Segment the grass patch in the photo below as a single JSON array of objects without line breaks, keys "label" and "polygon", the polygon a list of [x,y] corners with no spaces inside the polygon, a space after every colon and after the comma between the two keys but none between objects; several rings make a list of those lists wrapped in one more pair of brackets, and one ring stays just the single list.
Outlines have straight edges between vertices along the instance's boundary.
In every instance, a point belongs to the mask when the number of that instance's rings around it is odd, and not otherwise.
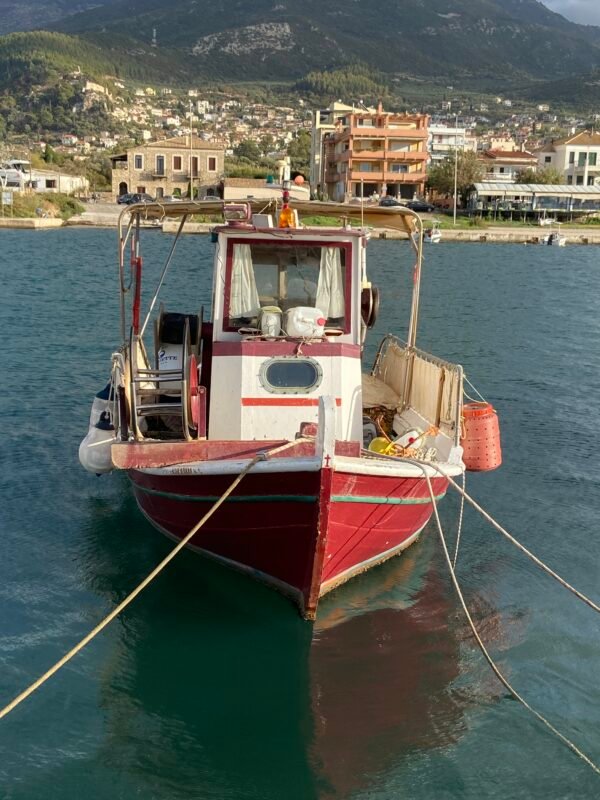
[{"label": "grass patch", "polygon": [[76,214],[84,213],[84,206],[76,199],[68,195],[60,194],[23,194],[15,192],[13,198],[12,215],[10,207],[5,206],[4,211],[5,217],[10,216],[17,218],[59,218],[66,221]]}]

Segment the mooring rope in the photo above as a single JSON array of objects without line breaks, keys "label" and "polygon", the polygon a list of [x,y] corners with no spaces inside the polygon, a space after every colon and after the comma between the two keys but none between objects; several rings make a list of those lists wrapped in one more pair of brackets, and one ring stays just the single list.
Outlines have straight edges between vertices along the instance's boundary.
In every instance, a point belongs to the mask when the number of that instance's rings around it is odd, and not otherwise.
[{"label": "mooring rope", "polygon": [[561,585],[585,603],[596,612],[600,613],[600,606],[565,580],[522,544],[513,536],[489,514],[443,470],[439,466],[432,463],[427,464],[448,480],[449,484],[479,513],[498,531],[537,565]]},{"label": "mooring rope", "polygon": [[573,752],[598,774],[600,775],[600,768],[573,742],[563,734],[545,717],[528,703],[514,688],[501,671],[489,653],[475,625],[468,609],[453,566],[445,539],[431,480],[424,465],[411,459],[403,459],[403,461],[419,466],[422,470],[427,483],[437,527],[445,558],[455,590],[474,637],[486,661],[498,679],[514,698],[518,701]]},{"label": "mooring rope", "polygon": [[[487,512],[437,464],[428,461],[426,465],[446,479],[453,488],[500,533],[552,578],[595,611],[600,613],[600,606],[569,583],[515,538]],[[362,454],[370,458],[387,460],[396,462],[400,461],[413,464],[423,469],[424,463],[406,457],[392,456],[365,450],[361,450]]]},{"label": "mooring rope", "polygon": [[459,519],[457,529],[457,533],[455,545],[455,550],[453,560],[453,568],[456,568],[461,537],[464,510],[466,479],[466,469],[462,474],[462,491],[460,504]]},{"label": "mooring rope", "polygon": [[280,453],[303,442],[305,437],[257,454],[244,468],[221,496],[201,519],[153,570],[130,593],[124,600],[120,603],[91,631],[49,669],[9,703],[0,710],[0,719],[6,716],[22,702],[39,688],[78,653],[118,616],[162,571],[174,557],[178,554],[232,493],[242,480],[258,462],[266,460],[275,454]]}]

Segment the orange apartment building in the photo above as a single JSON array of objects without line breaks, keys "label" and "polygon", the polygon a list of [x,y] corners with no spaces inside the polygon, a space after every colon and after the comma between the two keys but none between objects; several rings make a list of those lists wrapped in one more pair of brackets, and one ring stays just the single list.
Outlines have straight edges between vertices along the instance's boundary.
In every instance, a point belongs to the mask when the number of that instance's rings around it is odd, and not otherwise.
[{"label": "orange apartment building", "polygon": [[334,131],[326,135],[323,140],[324,181],[329,199],[339,202],[362,196],[368,197],[376,193],[381,196],[388,195],[400,198],[411,199],[424,194],[426,178],[428,127],[429,116],[417,114],[413,115],[384,112],[381,103],[375,111],[354,111],[339,117]]}]

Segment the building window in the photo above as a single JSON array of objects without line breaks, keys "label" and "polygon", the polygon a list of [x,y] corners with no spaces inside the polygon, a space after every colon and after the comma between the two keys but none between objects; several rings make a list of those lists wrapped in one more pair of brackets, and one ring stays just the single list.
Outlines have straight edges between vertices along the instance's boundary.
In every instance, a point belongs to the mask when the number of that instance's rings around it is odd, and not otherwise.
[{"label": "building window", "polygon": [[146,192],[146,187],[144,186],[137,186],[136,191],[139,194],[145,194]]},{"label": "building window", "polygon": [[161,176],[165,175],[165,155],[156,155],[156,175]]},{"label": "building window", "polygon": [[390,164],[390,172],[395,173],[408,173],[409,169],[408,170],[408,165],[404,164],[399,164],[394,163]]},{"label": "building window", "polygon": [[373,119],[369,118],[359,118],[357,121],[357,125],[360,127],[374,127]]},{"label": "building window", "polygon": [[134,167],[137,171],[143,169],[143,156],[138,154],[137,153],[134,157]]},{"label": "building window", "polygon": [[569,153],[569,164],[574,164],[575,162],[575,153],[574,151]]},{"label": "building window", "polygon": [[198,157],[194,156],[191,159],[191,176],[193,177],[197,177],[198,175]]},{"label": "building window", "polygon": [[586,153],[579,153],[578,160],[578,166],[581,167],[585,166],[586,160]]},{"label": "building window", "polygon": [[589,153],[589,160],[588,162],[590,166],[596,166],[597,164],[597,153],[595,152],[591,152],[593,153]]},{"label": "building window", "polygon": [[546,156],[544,160],[546,164],[550,164],[552,159],[551,160],[551,156]]},{"label": "building window", "polygon": [[593,186],[595,182],[595,180],[594,176],[588,176],[587,185],[589,186]]},{"label": "building window", "polygon": [[503,167],[499,167],[499,170],[498,170],[500,174],[504,174],[505,172],[505,168]]},{"label": "building window", "polygon": [[371,163],[367,162],[357,163],[357,171],[360,172],[370,172],[372,171],[372,167]]},{"label": "building window", "polygon": [[176,171],[181,171],[182,169],[182,157],[180,156],[173,156],[173,170]]},{"label": "building window", "polygon": [[53,189],[56,188],[56,180],[54,179],[46,179],[45,182],[45,188],[49,189]]},{"label": "building window", "polygon": [[208,171],[212,172],[216,172],[217,168],[217,161],[216,157],[208,157]]},{"label": "building window", "polygon": [[567,178],[567,184],[568,184],[572,185],[573,181],[573,177],[572,175],[568,175]]},{"label": "building window", "polygon": [[579,175],[577,176],[576,177],[576,184],[579,185],[583,185],[583,176]]}]

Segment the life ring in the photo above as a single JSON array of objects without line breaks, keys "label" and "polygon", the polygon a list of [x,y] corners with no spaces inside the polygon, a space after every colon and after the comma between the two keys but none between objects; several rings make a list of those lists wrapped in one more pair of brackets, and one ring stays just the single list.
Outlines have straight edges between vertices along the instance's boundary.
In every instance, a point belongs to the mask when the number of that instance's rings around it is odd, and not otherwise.
[{"label": "life ring", "polygon": [[371,287],[372,298],[372,302],[371,311],[367,324],[367,328],[373,328],[377,320],[379,314],[380,304],[380,293],[378,287]]},{"label": "life ring", "polygon": [[367,328],[371,328],[374,326],[378,316],[380,303],[380,295],[377,287],[372,286],[363,289],[361,295],[361,313],[362,319]]}]

